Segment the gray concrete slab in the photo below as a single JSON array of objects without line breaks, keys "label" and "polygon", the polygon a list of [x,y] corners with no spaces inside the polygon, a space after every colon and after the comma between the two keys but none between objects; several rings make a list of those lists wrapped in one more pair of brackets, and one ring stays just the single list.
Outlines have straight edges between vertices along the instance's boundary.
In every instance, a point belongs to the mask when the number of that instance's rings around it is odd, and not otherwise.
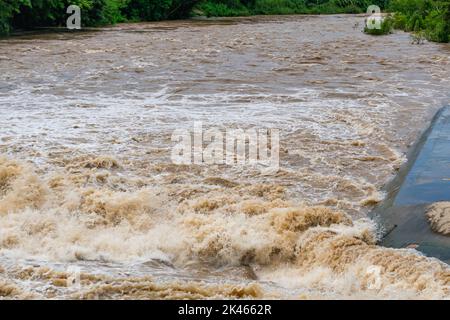
[{"label": "gray concrete slab", "polygon": [[440,201],[450,201],[450,105],[441,109],[434,118],[430,127],[423,135],[408,156],[408,163],[400,169],[398,176],[387,186],[388,196],[385,202],[375,209],[372,216],[380,221],[385,230],[385,234],[382,243],[386,246],[399,248],[413,246],[427,255],[436,257],[450,264],[450,237],[438,234],[432,231],[425,215],[426,209],[430,204]]}]

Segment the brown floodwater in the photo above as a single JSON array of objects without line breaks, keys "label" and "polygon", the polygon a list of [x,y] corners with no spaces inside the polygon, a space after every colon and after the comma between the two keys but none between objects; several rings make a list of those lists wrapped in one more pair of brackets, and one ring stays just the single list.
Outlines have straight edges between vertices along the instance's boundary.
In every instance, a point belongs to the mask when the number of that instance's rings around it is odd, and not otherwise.
[{"label": "brown floodwater", "polygon": [[[429,123],[435,112],[449,101],[450,73],[450,45],[429,43],[413,46],[407,33],[400,32],[378,38],[361,33],[365,17],[350,15],[328,16],[280,16],[127,24],[86,32],[56,32],[15,36],[0,41],[0,297],[14,298],[282,298],[450,298],[450,267],[438,260],[425,257],[411,248],[393,249],[376,246],[381,230],[366,214],[384,198],[383,188],[406,160],[405,154]],[[171,161],[172,133],[177,129],[191,130],[200,120],[205,128],[279,129],[280,135],[280,170],[269,175],[249,166],[205,165],[177,165]]]}]

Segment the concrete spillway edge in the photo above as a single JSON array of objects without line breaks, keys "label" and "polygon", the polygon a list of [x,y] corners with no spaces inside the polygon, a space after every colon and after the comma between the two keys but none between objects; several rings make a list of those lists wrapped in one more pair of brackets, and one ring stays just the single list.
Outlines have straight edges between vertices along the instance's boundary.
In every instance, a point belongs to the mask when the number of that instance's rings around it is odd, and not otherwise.
[{"label": "concrete spillway edge", "polygon": [[408,162],[401,167],[396,177],[386,186],[387,196],[385,201],[375,208],[371,215],[383,228],[384,234],[381,244],[388,247],[400,248],[413,247],[427,255],[438,258],[446,263],[450,263],[450,237],[434,232],[431,228],[426,216],[427,208],[433,203],[440,201],[450,201],[450,105],[439,110],[433,119],[430,126],[412,148],[408,155]]}]

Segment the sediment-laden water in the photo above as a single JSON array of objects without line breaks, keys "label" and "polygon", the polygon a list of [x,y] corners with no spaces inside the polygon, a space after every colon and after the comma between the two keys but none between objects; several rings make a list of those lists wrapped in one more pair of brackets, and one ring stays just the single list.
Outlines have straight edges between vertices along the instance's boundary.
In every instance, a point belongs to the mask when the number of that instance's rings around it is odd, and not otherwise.
[{"label": "sediment-laden water", "polygon": [[[354,298],[450,298],[450,268],[436,259],[423,257],[413,249],[387,249],[376,245],[379,232],[376,224],[365,216],[384,196],[382,189],[404,162],[406,151],[428,124],[436,110],[448,101],[450,82],[450,46],[436,44],[412,45],[406,33],[374,38],[362,33],[363,16],[289,16],[227,19],[215,21],[182,21],[121,25],[95,32],[53,33],[13,37],[0,42],[0,297],[11,298]],[[280,129],[280,171],[269,175],[248,167],[219,165],[175,165],[171,160],[172,134],[176,128],[192,129],[195,121],[201,121],[204,127]]]}]

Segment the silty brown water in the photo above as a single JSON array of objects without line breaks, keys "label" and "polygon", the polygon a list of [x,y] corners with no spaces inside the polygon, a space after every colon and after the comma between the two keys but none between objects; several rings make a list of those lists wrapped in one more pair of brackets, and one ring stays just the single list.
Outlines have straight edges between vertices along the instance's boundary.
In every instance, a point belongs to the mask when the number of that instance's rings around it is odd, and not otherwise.
[{"label": "silty brown water", "polygon": [[[0,266],[0,296],[11,298],[249,298],[450,298],[450,271],[448,266],[410,249],[395,250],[376,246],[378,226],[365,216],[384,196],[381,190],[404,161],[407,149],[427,126],[435,111],[448,101],[450,46],[437,44],[411,45],[408,34],[398,33],[383,37],[371,37],[362,33],[363,16],[288,16],[125,24],[95,32],[26,35],[0,40]],[[176,165],[171,162],[172,134],[175,129],[192,129],[195,121],[202,121],[204,128],[275,128],[280,130],[280,171],[269,176],[249,167],[218,165]],[[68,285],[79,277],[79,285]]]}]

